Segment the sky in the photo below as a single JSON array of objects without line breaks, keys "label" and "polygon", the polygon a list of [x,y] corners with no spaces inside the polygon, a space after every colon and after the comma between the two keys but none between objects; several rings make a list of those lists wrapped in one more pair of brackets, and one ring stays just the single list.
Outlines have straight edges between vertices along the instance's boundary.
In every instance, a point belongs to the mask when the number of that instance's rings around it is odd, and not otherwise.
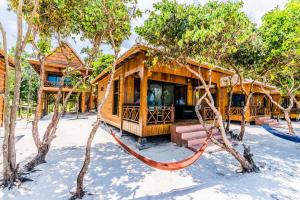
[{"label": "sky", "polygon": [[[277,6],[282,7],[286,4],[288,0],[244,0],[244,5],[243,10],[249,17],[252,21],[258,25],[262,24],[261,23],[261,18],[263,15]],[[17,22],[15,13],[7,10],[7,0],[0,0],[0,20],[3,24],[7,32],[8,46],[10,48],[15,45],[16,39],[17,29],[16,22]],[[153,3],[159,2],[159,0],[138,0],[138,6],[141,11],[153,10]],[[89,45],[89,43],[79,40],[79,36],[74,39],[76,40],[70,39],[68,41],[76,51],[80,54],[82,48]],[[138,36],[133,32],[129,40],[125,41],[124,42],[121,49],[121,54],[128,50],[131,46],[135,44]],[[143,15],[143,17],[135,20],[132,23],[132,27],[138,26],[143,24],[143,22],[147,17],[147,15]],[[178,2],[183,3],[187,3],[191,4],[196,3],[204,3],[209,0],[178,0]],[[103,52],[106,53],[112,53],[111,49],[107,46],[102,46]],[[31,51],[30,46],[25,50]]]}]

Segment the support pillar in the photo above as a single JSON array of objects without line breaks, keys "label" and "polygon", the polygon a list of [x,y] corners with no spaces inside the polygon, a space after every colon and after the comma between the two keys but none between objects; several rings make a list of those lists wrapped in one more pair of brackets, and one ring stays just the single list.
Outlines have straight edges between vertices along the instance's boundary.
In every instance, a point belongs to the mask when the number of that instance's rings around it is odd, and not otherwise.
[{"label": "support pillar", "polygon": [[82,92],[81,97],[81,111],[82,113],[86,112],[86,93],[84,92]]}]

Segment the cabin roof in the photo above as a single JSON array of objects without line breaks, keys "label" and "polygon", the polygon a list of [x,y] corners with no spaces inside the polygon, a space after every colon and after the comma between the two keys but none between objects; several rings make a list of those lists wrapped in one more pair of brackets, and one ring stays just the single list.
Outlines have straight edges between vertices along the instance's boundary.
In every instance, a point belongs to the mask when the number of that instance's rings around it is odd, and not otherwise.
[{"label": "cabin roof", "polygon": [[[64,68],[68,65],[75,67],[78,67],[78,70],[86,70],[84,62],[76,51],[72,48],[70,44],[66,42],[62,42],[64,43],[60,46],[59,46],[53,51],[45,58],[45,66],[59,68]],[[38,60],[31,59],[27,61],[33,66],[35,70],[39,73],[40,65],[40,61]],[[61,49],[64,48],[64,50]],[[91,69],[88,70],[91,71]]]},{"label": "cabin roof", "polygon": [[[14,67],[15,63],[14,59],[10,56],[8,54],[8,58],[9,64],[11,67]],[[3,60],[4,63],[4,58],[5,60],[4,55],[5,53],[3,49],[0,49],[0,60]]]},{"label": "cabin roof", "polygon": [[[271,92],[271,94],[278,94],[280,93],[277,87],[273,86],[274,85],[266,84],[264,83],[259,81],[255,81],[252,79],[244,79],[243,84],[246,85],[251,85],[252,83],[257,86],[262,86],[266,89],[270,90]],[[228,87],[230,84],[230,80],[231,82],[231,84],[234,85],[238,86],[240,85],[239,80],[238,74],[237,76],[236,74],[230,79],[230,77],[225,77],[221,78],[221,87]]]},{"label": "cabin roof", "polygon": [[[136,55],[137,53],[142,52],[146,52],[150,47],[141,44],[137,44],[133,46],[121,56],[117,59],[116,66],[119,67],[122,63]],[[233,71],[217,66],[215,66],[213,70],[219,72],[223,73],[227,75],[232,75],[234,74]],[[188,62],[188,64],[196,66],[201,67],[208,69],[210,69],[210,67],[208,65],[202,64],[193,59],[189,59]],[[109,69],[105,69],[97,76],[91,81],[91,84],[93,84],[103,77],[107,75],[109,71]]]}]

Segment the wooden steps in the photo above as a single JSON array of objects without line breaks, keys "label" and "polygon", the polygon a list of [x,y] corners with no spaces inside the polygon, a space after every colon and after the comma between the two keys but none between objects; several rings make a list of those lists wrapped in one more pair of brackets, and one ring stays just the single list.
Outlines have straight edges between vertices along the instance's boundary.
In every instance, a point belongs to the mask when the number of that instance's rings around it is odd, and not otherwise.
[{"label": "wooden steps", "polygon": [[[177,144],[177,145],[186,147],[194,151],[197,151],[202,145],[205,142],[207,135],[205,131],[203,126],[199,124],[194,124],[192,125],[172,125],[171,128],[171,141]],[[219,129],[215,128],[212,129],[214,138],[219,140],[221,139],[221,135],[220,134]],[[214,144],[210,142],[209,146],[215,146]],[[207,128],[211,128],[210,124]]]},{"label": "wooden steps", "polygon": [[262,117],[256,117],[255,122],[256,125],[269,125],[271,127],[280,127],[281,125],[277,120],[273,119],[272,120],[269,116],[266,116]]}]

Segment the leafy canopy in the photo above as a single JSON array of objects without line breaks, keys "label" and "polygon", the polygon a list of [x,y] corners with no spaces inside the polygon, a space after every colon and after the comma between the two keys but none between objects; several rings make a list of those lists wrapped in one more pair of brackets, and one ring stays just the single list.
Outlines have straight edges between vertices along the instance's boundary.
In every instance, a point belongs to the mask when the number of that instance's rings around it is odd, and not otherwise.
[{"label": "leafy canopy", "polygon": [[216,65],[220,65],[229,68],[236,63],[232,55],[238,51],[239,46],[247,40],[251,36],[254,29],[254,25],[250,21],[244,12],[241,11],[243,3],[240,1],[233,2],[229,1],[224,2],[210,1],[203,5],[198,4],[196,5],[179,4],[174,0],[165,0],[154,5],[154,9],[150,14],[149,18],[145,22],[143,26],[136,28],[136,32],[151,46],[160,48],[164,52],[160,56],[162,59],[168,57],[178,59],[194,58],[201,62]]},{"label": "leafy canopy", "polygon": [[300,85],[300,0],[290,0],[283,9],[276,8],[267,13],[263,18],[261,27],[258,29],[262,38],[264,47],[266,50],[266,54],[263,66],[266,72],[266,80],[267,80],[281,89],[282,93],[287,94],[299,93]]}]

